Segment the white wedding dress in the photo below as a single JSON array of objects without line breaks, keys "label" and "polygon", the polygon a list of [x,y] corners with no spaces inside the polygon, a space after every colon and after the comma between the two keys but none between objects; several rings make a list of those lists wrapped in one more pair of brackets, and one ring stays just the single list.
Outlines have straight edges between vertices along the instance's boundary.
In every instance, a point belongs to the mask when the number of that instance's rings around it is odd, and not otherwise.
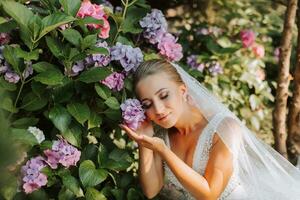
[{"label": "white wedding dress", "polygon": [[[214,116],[208,123],[200,135],[196,146],[194,155],[193,160],[193,169],[199,173],[199,174],[204,175],[206,167],[209,157],[210,149],[212,144],[212,140],[219,123],[224,119],[225,115],[220,113]],[[218,199],[221,200],[245,200],[250,198],[246,194],[244,190],[242,185],[240,184],[239,179],[237,175],[237,170],[234,166],[234,170],[232,175],[227,186],[221,195]],[[175,189],[182,192],[183,199],[191,200],[195,199],[181,184],[177,179],[165,162],[164,160],[163,162],[165,173],[165,184],[173,184],[175,187]],[[166,130],[160,132],[160,134],[155,136],[163,138],[168,148],[170,148],[170,144],[168,135]]]},{"label": "white wedding dress", "polygon": [[[235,200],[300,200],[300,170],[293,165],[270,146],[261,141],[257,136],[242,123],[240,119],[223,104],[207,89],[175,63],[171,63],[173,67],[177,70],[188,89],[188,93],[192,102],[200,111],[206,119],[208,123],[201,133],[197,142],[193,159],[193,169],[203,176],[204,174],[208,160],[214,134],[218,134],[219,137],[233,155],[233,163],[234,169],[231,177],[225,189],[218,199]],[[180,183],[164,161],[165,181],[163,192],[159,193],[167,196],[167,199],[185,200],[194,198]],[[168,134],[167,130],[156,125],[154,128],[155,136],[160,137],[165,140],[166,145],[170,148]],[[175,193],[176,198],[171,197]],[[173,190],[174,186],[177,190]]]}]

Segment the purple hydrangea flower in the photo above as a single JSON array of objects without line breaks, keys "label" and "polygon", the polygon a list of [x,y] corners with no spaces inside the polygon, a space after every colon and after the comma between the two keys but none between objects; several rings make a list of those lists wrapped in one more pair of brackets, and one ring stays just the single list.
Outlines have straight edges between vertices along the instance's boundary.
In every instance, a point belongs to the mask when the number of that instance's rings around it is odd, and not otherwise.
[{"label": "purple hydrangea flower", "polygon": [[78,149],[67,143],[67,141],[63,139],[61,139],[54,142],[51,150],[49,149],[45,150],[44,153],[47,157],[47,159],[46,161],[52,169],[56,169],[57,168],[59,163],[68,168],[71,166],[75,166],[78,161],[79,161],[81,153]]},{"label": "purple hydrangea flower", "polygon": [[[89,65],[94,65],[96,67],[100,67],[107,66],[110,62],[111,60],[110,55],[110,51],[108,55],[100,54],[93,54],[89,56],[85,59],[86,64]],[[98,47],[103,47],[107,49],[109,51],[108,45],[106,41],[103,42],[99,41],[98,41],[95,46]]]},{"label": "purple hydrangea flower", "polygon": [[2,32],[1,34],[0,32],[0,45],[4,45],[9,43],[11,38],[9,34],[7,33]]},{"label": "purple hydrangea flower", "polygon": [[26,67],[22,74],[23,78],[25,79],[29,76],[33,74],[32,62],[30,61],[26,61],[24,62],[26,66]]},{"label": "purple hydrangea flower", "polygon": [[146,118],[144,111],[142,108],[142,106],[139,100],[135,99],[128,99],[123,103],[120,105],[122,112],[122,117],[126,125],[130,128],[134,130],[136,130],[138,127]]},{"label": "purple hydrangea flower", "polygon": [[40,156],[37,156],[27,161],[26,165],[21,168],[23,180],[23,188],[25,192],[26,193],[30,193],[38,189],[47,184],[47,176],[44,174],[40,172],[46,165],[44,161],[44,158]]},{"label": "purple hydrangea flower", "polygon": [[156,9],[152,9],[151,13],[149,13],[142,19],[141,19],[139,23],[144,30],[143,34],[146,39],[149,39],[149,42],[153,44],[154,44],[160,41],[159,39],[162,33],[168,32],[167,31],[168,27],[167,22],[163,14],[160,10]]},{"label": "purple hydrangea flower", "polygon": [[116,6],[115,9],[115,14],[120,13],[124,12],[123,11],[123,8],[120,6]]},{"label": "purple hydrangea flower", "polygon": [[124,83],[125,75],[123,73],[113,72],[112,74],[107,77],[103,80],[100,82],[102,83],[109,87],[109,88],[114,90],[117,91],[123,90],[122,89],[124,85]]},{"label": "purple hydrangea flower", "polygon": [[20,76],[16,73],[12,71],[7,71],[5,74],[4,79],[5,77],[5,80],[11,83],[18,83],[20,79]]},{"label": "purple hydrangea flower", "polygon": [[219,62],[213,61],[210,66],[209,68],[209,72],[214,76],[218,76],[216,75],[221,74],[223,73],[223,69]]},{"label": "purple hydrangea flower", "polygon": [[120,62],[122,66],[127,72],[131,70],[135,70],[140,64],[143,60],[143,55],[141,50],[139,49],[141,48],[134,48],[128,45],[124,45],[118,42],[116,45],[111,48],[111,60],[115,60],[120,61]]},{"label": "purple hydrangea flower", "polygon": [[102,5],[108,7],[112,10],[114,9],[113,5],[107,0],[102,0],[101,6]]},{"label": "purple hydrangea flower", "polygon": [[205,65],[204,64],[197,61],[197,56],[195,55],[191,55],[187,57],[187,63],[191,68],[196,69],[201,72],[203,72],[203,71],[205,67]]}]

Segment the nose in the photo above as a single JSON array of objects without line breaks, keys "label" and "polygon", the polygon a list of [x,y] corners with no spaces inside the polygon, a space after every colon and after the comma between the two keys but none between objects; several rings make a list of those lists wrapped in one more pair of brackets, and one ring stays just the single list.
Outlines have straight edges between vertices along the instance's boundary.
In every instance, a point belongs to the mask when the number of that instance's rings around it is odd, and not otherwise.
[{"label": "nose", "polygon": [[164,113],[165,107],[163,103],[159,101],[157,102],[155,102],[154,105],[155,113],[158,115],[160,115]]}]

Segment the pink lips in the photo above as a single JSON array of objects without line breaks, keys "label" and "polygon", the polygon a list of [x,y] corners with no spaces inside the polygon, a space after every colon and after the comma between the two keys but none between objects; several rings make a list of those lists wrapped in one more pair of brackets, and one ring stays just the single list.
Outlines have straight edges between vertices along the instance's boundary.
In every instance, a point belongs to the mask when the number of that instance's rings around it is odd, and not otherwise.
[{"label": "pink lips", "polygon": [[160,121],[166,119],[169,115],[170,113],[161,118],[159,118]]}]

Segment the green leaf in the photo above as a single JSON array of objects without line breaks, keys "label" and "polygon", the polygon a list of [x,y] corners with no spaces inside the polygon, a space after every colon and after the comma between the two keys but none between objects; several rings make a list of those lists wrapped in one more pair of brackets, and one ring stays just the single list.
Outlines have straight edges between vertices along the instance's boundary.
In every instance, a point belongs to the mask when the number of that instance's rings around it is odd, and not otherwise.
[{"label": "green leaf", "polygon": [[85,51],[87,52],[85,53],[90,54],[99,54],[108,55],[109,53],[108,49],[104,47],[91,47]]},{"label": "green leaf", "polygon": [[12,31],[14,28],[15,30],[18,25],[15,20],[11,20],[9,21],[8,21],[4,23],[0,24],[0,32],[3,32],[8,33]]},{"label": "green leaf", "polygon": [[92,187],[97,185],[104,181],[107,177],[108,176],[108,172],[106,170],[102,169],[95,169],[95,166],[92,160],[86,160],[80,164],[79,171],[79,176],[82,183],[85,188],[88,187]]},{"label": "green leaf", "polygon": [[106,162],[105,166],[110,169],[121,171],[119,170],[125,170],[130,166],[133,161],[133,160],[130,156],[125,150],[119,149],[114,149],[109,155],[109,160],[107,161]]},{"label": "green leaf", "polygon": [[65,13],[74,17],[75,17],[79,9],[81,4],[81,0],[59,0],[59,1],[62,6]]},{"label": "green leaf", "polygon": [[120,109],[120,105],[118,101],[115,97],[109,97],[104,103],[108,106],[113,109],[118,110]]},{"label": "green leaf", "polygon": [[116,200],[121,200],[125,198],[125,193],[123,189],[121,189],[117,188],[119,189],[112,189],[111,192],[114,196]]},{"label": "green leaf", "polygon": [[101,85],[98,83],[95,84],[95,89],[98,95],[105,100],[109,98],[111,95],[111,90],[107,87],[103,85]]},{"label": "green leaf", "polygon": [[0,78],[0,88],[1,88],[8,91],[15,91],[17,88],[16,84],[10,83],[6,81],[3,77],[2,75]]},{"label": "green leaf", "polygon": [[110,109],[105,110],[104,113],[108,118],[114,121],[119,121],[117,120],[121,119],[121,113],[120,109],[117,110],[109,108]]},{"label": "green leaf", "polygon": [[39,56],[39,49],[37,49],[33,51],[29,52],[25,51],[20,48],[16,48],[15,50],[17,57],[21,58],[25,58],[23,59],[28,61],[33,60],[38,60]]},{"label": "green leaf", "polygon": [[59,106],[56,106],[50,110],[49,115],[50,120],[52,121],[56,128],[62,132],[65,132],[67,130],[72,118],[68,111],[64,107],[57,105]]},{"label": "green leaf", "polygon": [[77,80],[87,83],[97,82],[104,79],[109,75],[111,74],[111,71],[107,69],[101,68],[93,68],[91,69],[82,73],[81,74]]},{"label": "green leaf", "polygon": [[6,23],[7,21],[8,20],[2,17],[0,17],[0,24]]},{"label": "green leaf", "polygon": [[17,113],[18,111],[18,110],[14,105],[12,99],[10,97],[6,96],[7,97],[4,97],[0,103],[0,107],[3,109],[8,111],[12,113]]},{"label": "green leaf", "polygon": [[44,26],[44,27],[40,34],[39,38],[41,38],[49,32],[64,24],[71,22],[76,20],[77,19],[73,17],[60,12],[58,12],[53,14],[52,14],[44,18],[43,18],[42,22]]},{"label": "green leaf", "polygon": [[65,187],[67,186],[63,186],[60,191],[58,195],[58,200],[71,200],[75,199],[75,197],[74,193],[70,191],[70,190]]},{"label": "green leaf", "polygon": [[65,131],[61,133],[64,138],[71,144],[75,146],[80,148],[81,142],[81,138],[82,132],[81,128],[76,125],[73,125]]},{"label": "green leaf", "polygon": [[14,48],[10,46],[5,46],[5,47],[2,52],[5,59],[8,63],[12,65],[14,69],[18,72],[20,72],[19,65],[20,61],[17,57],[15,52],[15,48]]},{"label": "green leaf", "polygon": [[88,121],[88,129],[90,129],[96,127],[100,127],[102,123],[102,119],[101,116],[96,113],[97,112],[91,111],[89,120]]},{"label": "green leaf", "polygon": [[16,193],[17,193],[18,187],[18,181],[15,176],[10,176],[8,180],[8,181],[4,183],[6,184],[1,184],[0,190],[0,194],[4,197],[5,200],[13,200]]},{"label": "green leaf", "polygon": [[71,191],[77,196],[75,197],[82,197],[84,196],[83,191],[81,188],[79,183],[76,178],[70,175],[66,175],[62,176],[62,181],[64,186]]},{"label": "green leaf", "polygon": [[47,45],[54,56],[58,58],[59,59],[64,59],[65,56],[64,55],[63,48],[61,43],[55,39],[51,37],[46,37],[46,41]]},{"label": "green leaf", "polygon": [[28,111],[33,111],[38,110],[44,107],[47,103],[48,102],[46,97],[44,96],[38,96],[34,93],[32,92],[30,92],[26,94],[22,100],[21,108]]},{"label": "green leaf", "polygon": [[89,200],[105,200],[107,199],[102,193],[97,190],[93,188],[88,188],[86,194],[86,199]]},{"label": "green leaf", "polygon": [[50,70],[58,70],[55,65],[53,65],[47,62],[41,61],[43,62],[39,62],[32,65],[33,69],[37,72],[46,72]]},{"label": "green leaf", "polygon": [[63,83],[62,81],[64,77],[62,73],[58,70],[54,69],[50,70],[47,71],[43,72],[42,72],[35,76],[34,79],[35,80],[42,83],[46,85],[59,85]]},{"label": "green leaf", "polygon": [[33,126],[37,124],[39,120],[38,118],[30,117],[26,118],[28,117],[23,117],[25,118],[21,118],[16,120],[12,122],[12,126],[18,128],[28,128],[29,126]]},{"label": "green leaf", "polygon": [[140,193],[134,188],[130,188],[127,193],[127,200],[139,200],[141,197]]},{"label": "green leaf", "polygon": [[[2,4],[4,11],[17,21],[18,24],[24,28],[28,26],[30,21],[34,16],[30,9],[23,5],[14,1],[6,1],[2,3]],[[28,32],[30,31],[26,28]]]},{"label": "green leaf", "polygon": [[68,104],[67,107],[68,112],[81,124],[83,125],[85,121],[87,121],[88,120],[90,115],[90,111],[89,107],[85,104],[75,103],[70,103],[72,104]]},{"label": "green leaf", "polygon": [[62,33],[65,39],[71,43],[76,46],[79,46],[81,44],[82,38],[81,34],[76,30],[74,29],[67,29],[63,31],[62,32]]},{"label": "green leaf", "polygon": [[94,47],[97,41],[97,34],[91,34],[93,35],[89,35],[85,37],[82,41],[81,45],[81,49],[83,50],[89,47]]},{"label": "green leaf", "polygon": [[26,130],[28,129],[18,129],[12,128],[14,129],[10,129],[12,130],[11,135],[12,139],[19,142],[23,144],[27,144],[33,146],[38,144],[38,142],[34,135],[30,133],[30,132]]},{"label": "green leaf", "polygon": [[140,25],[139,24],[140,19],[142,19],[146,14],[148,10],[148,9],[143,8],[139,8],[135,6],[131,6],[128,10],[126,17],[122,24],[121,29],[123,33],[131,33],[135,34],[143,32],[142,31],[142,29]]},{"label": "green leaf", "polygon": [[99,166],[104,168],[106,163],[108,159],[109,154],[108,153],[106,147],[101,143],[99,144],[98,153],[98,162]]},{"label": "green leaf", "polygon": [[88,17],[84,17],[83,19],[78,20],[78,23],[83,24],[97,24],[102,25],[104,24],[103,20],[94,18],[95,17],[86,16]]}]

